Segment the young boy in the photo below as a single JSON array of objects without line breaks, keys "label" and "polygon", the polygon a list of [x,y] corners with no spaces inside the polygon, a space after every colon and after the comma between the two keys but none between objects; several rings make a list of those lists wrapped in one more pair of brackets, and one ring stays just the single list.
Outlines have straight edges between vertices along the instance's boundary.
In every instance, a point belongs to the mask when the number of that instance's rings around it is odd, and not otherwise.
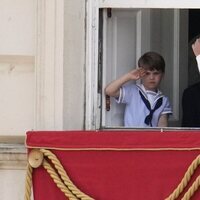
[{"label": "young boy", "polygon": [[[153,52],[147,52],[138,60],[138,64],[139,68],[133,70],[119,78],[111,82],[105,89],[105,93],[108,95],[116,98],[118,103],[122,103],[126,104],[124,116],[124,123],[125,127],[164,127],[168,126],[168,115],[172,114],[172,110],[170,106],[168,98],[161,93],[158,88],[163,77],[165,70],[165,62],[162,56],[157,53]],[[141,84],[124,84],[132,80],[137,81],[135,80],[141,79]]]}]

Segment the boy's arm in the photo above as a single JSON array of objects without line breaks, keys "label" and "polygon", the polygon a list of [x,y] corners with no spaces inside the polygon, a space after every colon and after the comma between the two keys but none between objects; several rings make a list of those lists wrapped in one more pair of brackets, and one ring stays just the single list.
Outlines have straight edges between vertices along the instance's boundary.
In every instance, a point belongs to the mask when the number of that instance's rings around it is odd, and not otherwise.
[{"label": "boy's arm", "polygon": [[168,114],[164,114],[160,116],[158,123],[158,127],[167,127],[168,125]]},{"label": "boy's arm", "polygon": [[145,75],[145,70],[143,69],[135,69],[117,79],[108,84],[105,89],[105,94],[106,94],[113,97],[119,97],[120,89],[122,85],[131,80],[137,80],[143,76]]}]

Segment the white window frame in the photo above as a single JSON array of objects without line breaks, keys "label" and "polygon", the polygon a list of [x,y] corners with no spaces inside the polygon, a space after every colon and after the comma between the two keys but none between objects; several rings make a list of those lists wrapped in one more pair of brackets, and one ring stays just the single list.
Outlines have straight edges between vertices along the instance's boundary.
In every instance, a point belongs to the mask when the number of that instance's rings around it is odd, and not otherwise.
[{"label": "white window frame", "polygon": [[[97,93],[98,71],[98,31],[99,23],[98,19],[99,15],[99,9],[102,8],[164,8],[183,9],[200,8],[200,1],[193,0],[187,1],[189,0],[165,0],[167,1],[159,0],[139,0],[141,1],[135,0],[88,0],[86,6],[87,10],[86,29],[86,112],[85,125],[86,129],[92,130],[100,128],[100,114],[101,110],[100,105],[100,94]],[[177,104],[178,97],[178,93],[174,93],[175,97],[172,104]],[[175,118],[179,118],[178,113],[175,109]],[[176,76],[178,72],[174,70],[174,76]],[[175,89],[179,89],[179,85],[177,84]],[[175,53],[179,55],[178,48]],[[178,13],[175,20],[178,20]],[[175,30],[179,29],[175,26]],[[177,65],[178,63],[174,63]],[[175,39],[178,40],[178,38]]]}]

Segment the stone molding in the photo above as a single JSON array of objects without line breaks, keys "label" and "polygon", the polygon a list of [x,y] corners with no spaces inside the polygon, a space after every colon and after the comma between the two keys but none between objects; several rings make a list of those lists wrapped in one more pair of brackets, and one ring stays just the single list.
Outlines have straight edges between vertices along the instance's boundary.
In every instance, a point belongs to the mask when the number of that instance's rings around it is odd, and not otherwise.
[{"label": "stone molding", "polygon": [[[22,141],[23,141],[24,137],[0,137],[1,142],[0,145],[0,170],[4,169],[4,170],[8,169],[17,170],[22,170],[26,169],[27,161],[27,153],[26,148]],[[16,143],[17,142],[19,143]]]}]

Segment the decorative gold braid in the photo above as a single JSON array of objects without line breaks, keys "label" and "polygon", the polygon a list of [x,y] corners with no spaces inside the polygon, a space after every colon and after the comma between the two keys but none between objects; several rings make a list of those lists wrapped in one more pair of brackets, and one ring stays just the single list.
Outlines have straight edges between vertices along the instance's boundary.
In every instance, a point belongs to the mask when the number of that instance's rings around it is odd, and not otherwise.
[{"label": "decorative gold braid", "polygon": [[49,161],[50,159],[51,161],[54,165],[58,172],[61,178],[64,182],[64,183],[70,191],[75,196],[79,199],[84,200],[94,200],[94,199],[85,194],[76,187],[70,179],[67,174],[57,157],[50,151],[45,149],[40,149],[40,150],[44,155],[44,156],[48,157]]},{"label": "decorative gold braid", "polygon": [[173,200],[177,199],[187,185],[191,178],[194,173],[194,172],[199,165],[200,163],[200,156],[196,156],[198,157],[192,162],[184,176],[181,182],[169,197],[168,197],[164,200]]},{"label": "decorative gold braid", "polygon": [[[44,159],[42,163],[43,166],[47,171],[50,175],[53,180],[56,184],[58,188],[62,191],[69,200],[95,200],[82,192],[73,184],[60,162],[57,158],[51,151],[44,149],[40,149],[40,150],[54,165],[55,169]],[[191,164],[188,169],[183,178],[181,182],[169,197],[168,197],[164,200],[173,200],[177,199],[187,185],[198,166],[199,166],[200,162],[200,154]],[[31,198],[32,177],[32,173],[33,169],[29,163],[27,166],[26,180],[25,187],[25,194],[24,199],[26,200],[30,200]],[[192,197],[199,187],[200,185],[200,176],[198,176],[181,200],[188,200]],[[56,170],[58,171],[59,175],[57,174]]]},{"label": "decorative gold braid", "polygon": [[47,171],[53,180],[56,184],[59,189],[65,194],[65,196],[69,198],[69,200],[77,200],[77,199],[65,185],[62,181],[57,173],[53,167],[44,159],[43,164],[43,166]]},{"label": "decorative gold braid", "polygon": [[33,171],[31,166],[30,165],[29,163],[27,166],[26,174],[25,187],[25,193],[24,200],[29,200],[31,199],[31,195],[32,181],[32,171]]},{"label": "decorative gold braid", "polygon": [[195,181],[194,181],[192,185],[185,194],[183,198],[181,199],[184,200],[188,200],[192,197],[199,187],[200,185],[200,176],[198,176]]}]

